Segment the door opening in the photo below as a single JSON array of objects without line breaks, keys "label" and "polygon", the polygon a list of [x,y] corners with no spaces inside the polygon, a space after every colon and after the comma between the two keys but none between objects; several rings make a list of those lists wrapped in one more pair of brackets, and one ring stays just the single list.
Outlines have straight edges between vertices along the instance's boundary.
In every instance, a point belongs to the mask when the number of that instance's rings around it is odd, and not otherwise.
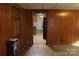
[{"label": "door opening", "polygon": [[38,10],[34,11],[33,12],[32,16],[33,14],[33,44],[35,45],[39,45],[37,44],[41,45],[45,45],[47,41],[47,12],[40,12],[42,11],[38,12],[36,11]]}]

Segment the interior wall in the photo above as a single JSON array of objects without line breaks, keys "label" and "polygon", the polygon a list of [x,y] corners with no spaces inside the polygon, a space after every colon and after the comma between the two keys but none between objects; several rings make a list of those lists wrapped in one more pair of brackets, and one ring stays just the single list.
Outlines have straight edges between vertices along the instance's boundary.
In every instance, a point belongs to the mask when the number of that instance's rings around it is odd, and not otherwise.
[{"label": "interior wall", "polygon": [[22,52],[24,48],[27,47],[29,46],[27,45],[31,46],[33,43],[33,39],[32,30],[33,32],[32,27],[33,24],[32,21],[33,23],[32,18],[32,11],[30,10],[26,10],[16,4],[0,4],[0,56],[7,56],[7,41],[12,38],[18,38],[18,47],[19,47],[17,51],[19,52],[17,54],[21,53],[21,50]]},{"label": "interior wall", "polygon": [[22,17],[21,22],[21,33],[20,37],[21,41],[20,43],[21,45],[21,50],[20,55],[21,55],[26,51],[24,50],[26,47],[30,47],[33,43],[33,34],[32,36],[33,32],[32,28],[33,26],[33,22],[32,24],[33,21],[32,16],[32,12],[33,11],[29,10],[22,9],[22,15],[21,19]]},{"label": "interior wall", "polygon": [[79,40],[79,11],[65,10],[48,10],[48,30],[47,34],[48,32],[47,37],[47,41],[49,46],[57,45],[61,44],[59,45],[66,44],[68,45],[69,44],[75,43],[74,42]]},{"label": "interior wall", "polygon": [[35,13],[37,14],[33,15],[33,27],[36,27],[37,30],[43,30],[43,20],[45,15],[42,13]]},{"label": "interior wall", "polygon": [[37,14],[37,22],[36,29],[39,30],[43,30],[43,17],[40,17],[44,15],[41,15]]},{"label": "interior wall", "polygon": [[33,18],[33,27],[36,27],[37,19],[37,14],[32,14]]},{"label": "interior wall", "polygon": [[10,17],[10,8],[9,10],[10,6],[7,4],[0,4],[0,56],[3,56],[4,54],[4,57],[7,53],[7,47],[6,46],[8,45],[6,45],[8,38],[9,40],[11,36],[12,38],[11,25],[11,21],[9,15]]},{"label": "interior wall", "polygon": [[29,46],[33,44],[33,21],[32,14],[32,10],[25,10],[25,18],[26,16],[25,23],[25,29],[26,33],[25,31],[26,42],[26,46]]}]

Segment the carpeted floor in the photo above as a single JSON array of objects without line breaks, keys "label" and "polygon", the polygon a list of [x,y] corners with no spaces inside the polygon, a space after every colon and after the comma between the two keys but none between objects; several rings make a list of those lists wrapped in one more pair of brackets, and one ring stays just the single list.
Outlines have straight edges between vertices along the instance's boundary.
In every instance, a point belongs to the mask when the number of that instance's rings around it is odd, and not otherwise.
[{"label": "carpeted floor", "polygon": [[34,40],[33,45],[34,46],[30,47],[27,51],[26,49],[24,56],[79,56],[79,47],[74,47],[71,45],[64,45],[60,46],[62,45],[55,46],[57,45],[53,46],[53,48],[48,47],[46,44],[46,42],[43,38],[43,36],[42,31],[37,31],[36,35],[34,35],[33,40]]}]

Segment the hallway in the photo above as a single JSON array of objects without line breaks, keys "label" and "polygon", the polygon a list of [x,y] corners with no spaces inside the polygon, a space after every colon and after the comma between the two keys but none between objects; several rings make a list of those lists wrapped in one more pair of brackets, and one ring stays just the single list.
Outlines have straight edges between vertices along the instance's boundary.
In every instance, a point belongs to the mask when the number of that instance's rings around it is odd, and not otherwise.
[{"label": "hallway", "polygon": [[34,40],[33,46],[30,48],[29,47],[29,51],[28,49],[24,55],[27,56],[48,56],[53,55],[54,51],[46,45],[46,40],[43,39],[43,35],[42,31],[37,30],[36,33],[33,38]]},{"label": "hallway", "polygon": [[37,45],[45,45],[46,44],[46,40],[43,39],[43,32],[39,30],[36,30],[36,33],[33,37],[34,41],[33,39],[34,43],[32,44]]}]

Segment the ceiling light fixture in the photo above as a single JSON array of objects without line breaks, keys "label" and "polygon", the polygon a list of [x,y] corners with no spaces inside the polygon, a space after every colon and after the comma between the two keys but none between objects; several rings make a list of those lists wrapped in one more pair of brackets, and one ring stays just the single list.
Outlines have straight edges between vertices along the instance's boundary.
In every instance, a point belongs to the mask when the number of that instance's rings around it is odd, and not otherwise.
[{"label": "ceiling light fixture", "polygon": [[40,15],[40,17],[45,17],[42,15]]},{"label": "ceiling light fixture", "polygon": [[60,13],[56,14],[56,15],[61,16],[66,16],[70,14],[64,12]]}]

